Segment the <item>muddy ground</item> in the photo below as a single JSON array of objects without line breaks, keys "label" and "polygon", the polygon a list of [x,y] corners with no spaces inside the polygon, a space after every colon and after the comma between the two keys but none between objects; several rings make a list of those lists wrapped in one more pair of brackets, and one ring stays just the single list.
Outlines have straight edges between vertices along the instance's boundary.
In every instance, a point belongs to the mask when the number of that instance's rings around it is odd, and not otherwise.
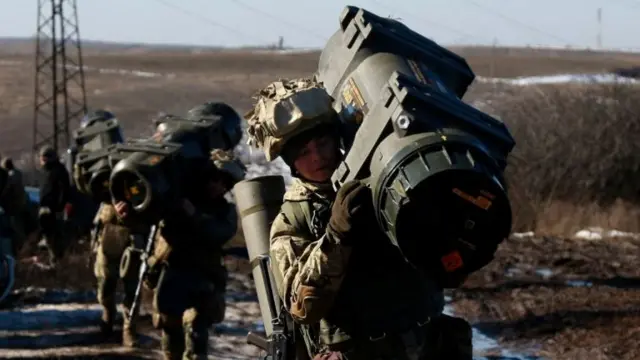
[{"label": "muddy ground", "polygon": [[[474,342],[476,359],[640,359],[640,277],[639,260],[640,240],[631,238],[595,240],[524,237],[514,237],[501,245],[495,260],[481,271],[473,275],[461,289],[449,291],[451,309],[455,315],[468,319],[476,329]],[[103,339],[99,337],[95,323],[100,313],[94,299],[91,260],[82,249],[84,245],[77,245],[60,270],[51,272],[40,269],[27,257],[20,263],[18,278],[20,290],[14,297],[13,308],[0,313],[0,357],[53,358],[57,357],[88,358],[98,354],[102,358],[156,358],[159,335],[151,326],[148,314],[151,297],[146,293],[142,321],[143,340],[141,351],[128,351],[118,346],[117,338]],[[218,358],[238,359],[255,358],[259,351],[244,343],[247,330],[260,328],[259,312],[245,261],[229,257],[226,262],[232,272],[228,300],[227,320],[212,335],[212,352]],[[2,327],[10,319],[20,319],[24,322],[40,321],[40,326],[17,326],[22,330],[12,335]],[[51,315],[35,315],[33,308],[51,306],[50,311],[69,311],[66,319],[50,320]],[[28,342],[29,331],[40,336],[40,341]],[[65,341],[52,335],[55,331],[68,333]],[[42,288],[67,290],[62,292],[36,290]],[[42,324],[41,316],[50,324]],[[23,308],[21,315],[15,311]],[[79,305],[84,313],[78,313]]]},{"label": "muddy ground", "polygon": [[549,238],[512,238],[502,245],[494,262],[468,280],[463,289],[451,292],[453,307],[456,312],[473,323],[476,328],[489,336],[497,338],[503,346],[513,352],[551,359],[640,359],[640,271],[638,267],[640,252],[640,240],[626,239],[585,240]]}]

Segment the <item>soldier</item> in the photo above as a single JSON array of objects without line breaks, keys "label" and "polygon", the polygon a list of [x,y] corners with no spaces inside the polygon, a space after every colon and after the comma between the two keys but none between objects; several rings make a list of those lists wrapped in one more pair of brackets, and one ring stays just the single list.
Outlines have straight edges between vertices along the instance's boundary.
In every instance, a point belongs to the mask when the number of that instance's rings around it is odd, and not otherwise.
[{"label": "soldier", "polygon": [[[94,273],[97,280],[97,299],[102,308],[102,315],[100,321],[101,333],[105,336],[110,336],[112,332],[116,313],[116,292],[118,280],[120,276],[120,261],[126,247],[133,242],[137,248],[143,248],[144,236],[148,229],[126,223],[116,215],[116,210],[112,204],[102,203],[94,221],[98,232],[97,241],[93,244],[95,253]],[[138,279],[136,274],[132,272],[125,275],[123,279],[124,297],[122,305],[123,309],[122,345],[128,347],[135,347],[137,343],[137,337],[135,325],[128,316],[133,301]]]},{"label": "soldier", "polygon": [[336,194],[330,182],[330,177],[341,161],[339,118],[332,106],[333,99],[316,80],[298,79],[274,82],[260,92],[254,110],[247,114],[250,143],[264,150],[268,162],[279,156],[291,167],[294,180],[284,197],[284,203],[272,226],[270,254],[280,297],[294,320],[300,324],[310,357],[318,359],[472,359],[471,329],[467,321],[442,314],[444,303],[443,290],[431,279],[411,266],[378,228],[372,205],[371,191],[363,182],[354,181],[344,184]]},{"label": "soldier", "polygon": [[18,250],[25,239],[29,230],[33,229],[30,219],[29,204],[28,196],[25,190],[22,175],[20,171],[14,167],[13,160],[9,157],[3,157],[0,165],[7,173],[7,182],[0,196],[0,203],[9,219],[14,236],[13,245],[14,255]]},{"label": "soldier", "polygon": [[[116,315],[116,292],[118,281],[120,277],[120,262],[125,249],[134,241],[134,245],[141,248],[148,229],[123,222],[117,217],[115,207],[110,203],[102,202],[93,222],[95,242],[91,244],[95,255],[94,271],[97,281],[97,299],[102,308],[102,315],[100,321],[101,332],[106,338],[112,334],[114,322]],[[135,325],[128,316],[133,300],[137,284],[137,275],[132,273],[127,275],[122,279],[124,287],[123,312],[122,344],[127,347],[133,347],[137,345],[137,337]],[[97,123],[116,118],[113,113],[103,110],[96,110],[84,116],[80,123],[82,129]],[[74,182],[78,188],[84,188],[83,179],[80,173],[80,168],[74,164]]]},{"label": "soldier", "polygon": [[[174,211],[163,219],[160,231],[156,240],[153,253],[148,260],[150,275],[145,282],[146,287],[154,290],[154,306],[153,322],[155,327],[162,329],[162,349],[165,359],[206,359],[208,351],[208,330],[212,325],[223,321],[225,312],[224,296],[227,277],[227,273],[223,263],[222,246],[236,234],[238,220],[235,207],[223,197],[236,182],[243,179],[246,169],[227,152],[217,150],[212,152],[210,166],[202,170],[202,188],[195,192],[196,196],[183,199],[182,203],[176,206]],[[129,217],[129,205],[123,201],[114,205],[118,215],[124,219]]]},{"label": "soldier", "polygon": [[44,146],[40,152],[40,163],[44,171],[45,177],[40,187],[40,201],[39,220],[44,242],[49,253],[49,262],[51,267],[55,267],[58,259],[62,256],[65,247],[63,229],[64,207],[68,207],[70,187],[69,175],[65,167],[59,160],[58,155],[54,149],[49,146]]}]

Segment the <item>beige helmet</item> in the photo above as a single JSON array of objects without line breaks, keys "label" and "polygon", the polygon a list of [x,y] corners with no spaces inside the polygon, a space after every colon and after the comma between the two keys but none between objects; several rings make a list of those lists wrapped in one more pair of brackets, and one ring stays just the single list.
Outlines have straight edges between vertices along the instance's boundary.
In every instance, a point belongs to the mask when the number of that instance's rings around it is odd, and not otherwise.
[{"label": "beige helmet", "polygon": [[257,101],[253,109],[245,115],[248,125],[247,131],[249,139],[248,143],[264,151],[267,160],[271,161],[279,156],[285,143],[295,136],[316,126],[336,121],[337,117],[332,107],[333,98],[327,92],[322,85],[314,79],[300,78],[291,80],[284,79],[271,83],[254,97]]}]

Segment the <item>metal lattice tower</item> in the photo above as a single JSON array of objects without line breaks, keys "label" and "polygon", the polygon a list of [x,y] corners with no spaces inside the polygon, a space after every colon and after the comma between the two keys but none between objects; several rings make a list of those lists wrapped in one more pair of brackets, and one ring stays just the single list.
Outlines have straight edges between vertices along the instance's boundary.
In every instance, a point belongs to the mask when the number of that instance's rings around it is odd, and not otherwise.
[{"label": "metal lattice tower", "polygon": [[38,0],[38,13],[35,78],[35,90],[33,132],[33,148],[36,152],[44,144],[52,145],[56,152],[71,146],[71,135],[69,125],[71,121],[84,115],[87,111],[85,85],[78,21],[76,0]]}]

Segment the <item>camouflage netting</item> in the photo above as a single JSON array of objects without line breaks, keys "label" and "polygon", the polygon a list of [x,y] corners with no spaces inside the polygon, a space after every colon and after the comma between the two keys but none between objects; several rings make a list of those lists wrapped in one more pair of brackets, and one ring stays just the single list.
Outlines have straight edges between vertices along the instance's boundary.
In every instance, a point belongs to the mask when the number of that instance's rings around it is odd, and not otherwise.
[{"label": "camouflage netting", "polygon": [[302,78],[290,80],[281,80],[271,83],[254,97],[257,101],[253,109],[244,116],[248,123],[247,129],[249,144],[263,150],[268,161],[274,160],[279,154],[285,142],[294,136],[302,132],[325,122],[333,121],[332,112],[332,98],[319,83],[312,79]]}]

